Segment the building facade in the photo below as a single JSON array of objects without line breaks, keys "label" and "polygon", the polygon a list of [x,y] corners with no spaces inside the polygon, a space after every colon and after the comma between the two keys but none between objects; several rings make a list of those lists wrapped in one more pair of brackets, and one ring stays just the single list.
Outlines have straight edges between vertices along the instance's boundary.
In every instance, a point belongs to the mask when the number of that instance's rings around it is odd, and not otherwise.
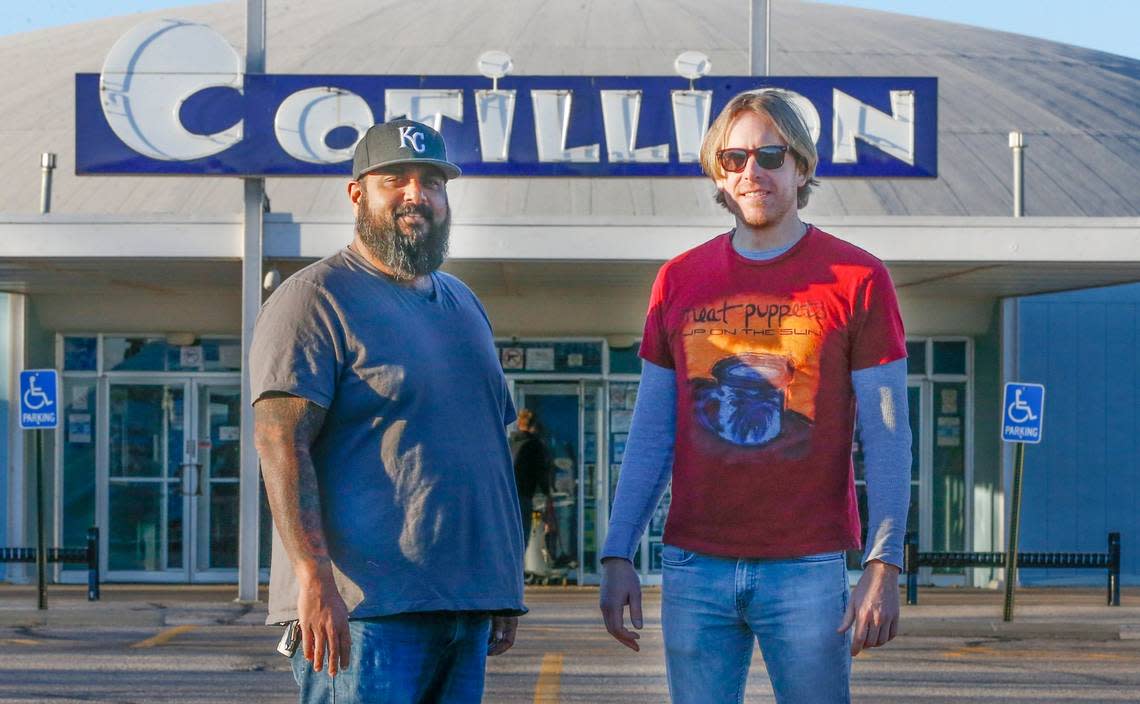
[{"label": "building facade", "polygon": [[[8,427],[0,492],[6,511],[1,544],[34,542],[34,472],[30,437],[16,427],[12,383],[20,368],[54,367],[63,373],[63,424],[47,441],[50,543],[74,545],[90,525],[100,526],[104,576],[122,581],[231,582],[265,567],[270,522],[249,481],[249,426],[242,416],[243,267],[245,188],[237,176],[78,175],[83,74],[100,74],[113,47],[134,28],[167,16],[211,28],[232,47],[243,47],[244,2],[226,2],[0,38],[13,67],[0,80],[0,152],[10,175],[0,187],[0,364]],[[885,13],[773,0],[772,77],[917,77],[937,79],[936,175],[918,178],[825,178],[802,217],[884,259],[897,285],[908,335],[910,420],[915,441],[910,525],[925,550],[1003,550],[1011,457],[998,440],[1001,382],[1049,378],[1072,357],[1073,334],[1042,334],[1034,316],[1073,315],[1020,297],[1140,280],[1140,62],[1030,38]],[[488,309],[517,405],[537,410],[556,461],[554,578],[592,583],[640,372],[636,349],[652,279],[661,262],[732,227],[706,179],[691,175],[507,174],[466,176],[448,185],[454,214],[450,270],[471,285]],[[361,0],[327,6],[268,1],[268,75],[471,76],[484,50],[507,50],[519,77],[548,76],[551,85],[590,76],[650,81],[673,74],[674,57],[689,49],[707,53],[714,71],[695,85],[715,91],[718,76],[748,76],[747,1],[522,3],[507,17],[490,1],[437,0],[421,10],[431,21],[392,16]],[[261,259],[252,266],[284,276],[348,244],[352,223],[342,175],[266,177]],[[1118,511],[1114,491],[1087,489],[1082,450],[1058,449],[1090,413],[1058,414],[1051,395],[1045,442],[1030,452],[1031,470],[1069,479],[1041,491],[1054,503],[1076,492],[1080,502],[1050,509],[1048,522],[1027,509],[1026,549],[1074,550],[1100,544]],[[1008,133],[1026,134],[1025,217],[1014,218]],[[645,535],[637,566],[650,581],[657,574],[666,498]],[[1125,344],[1103,311],[1082,322],[1086,344]],[[50,214],[40,215],[40,152],[58,153]],[[937,583],[990,584],[995,574],[979,571],[923,575]],[[1135,434],[1137,418],[1113,411],[1111,435]],[[853,148],[859,158],[879,158],[881,150],[863,140]],[[1091,523],[1056,523],[1069,513],[1104,516]],[[570,118],[560,148],[582,144]],[[1120,517],[1127,546],[1138,527]],[[1105,363],[1091,370],[1103,379],[1119,368]],[[855,447],[856,481],[862,495],[861,452]],[[1140,570],[1125,548],[1127,580]],[[26,578],[20,567],[9,567],[9,579]]]}]

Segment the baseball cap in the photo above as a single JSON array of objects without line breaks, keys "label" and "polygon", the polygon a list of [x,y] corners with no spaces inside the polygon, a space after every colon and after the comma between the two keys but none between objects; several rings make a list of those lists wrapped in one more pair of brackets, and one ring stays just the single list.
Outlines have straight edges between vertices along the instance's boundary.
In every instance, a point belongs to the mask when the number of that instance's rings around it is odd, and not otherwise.
[{"label": "baseball cap", "polygon": [[353,160],[353,178],[357,180],[366,173],[391,165],[410,163],[423,163],[438,167],[450,181],[461,175],[461,168],[447,160],[445,143],[440,133],[425,124],[406,119],[397,119],[370,127],[356,145]]}]

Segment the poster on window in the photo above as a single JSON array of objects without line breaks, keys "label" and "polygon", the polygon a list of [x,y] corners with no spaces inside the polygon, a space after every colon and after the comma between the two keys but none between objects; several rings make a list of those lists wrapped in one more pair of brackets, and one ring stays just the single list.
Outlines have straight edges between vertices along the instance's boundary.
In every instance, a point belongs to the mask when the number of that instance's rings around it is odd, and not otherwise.
[{"label": "poster on window", "polygon": [[940,447],[957,447],[961,446],[961,419],[958,417],[952,417],[942,416],[937,419],[936,445]]},{"label": "poster on window", "polygon": [[959,413],[958,408],[958,390],[953,388],[941,389],[940,395],[941,399],[941,414],[956,415]]},{"label": "poster on window", "polygon": [[554,348],[531,348],[526,350],[526,369],[529,371],[555,371],[555,359]]},{"label": "poster on window", "polygon": [[80,411],[87,411],[89,408],[89,396],[92,390],[90,386],[86,385],[71,387],[71,396],[70,405],[73,410]]},{"label": "poster on window", "polygon": [[525,358],[524,349],[519,347],[509,347],[501,349],[501,363],[504,370],[522,370],[525,366]]},{"label": "poster on window", "polygon": [[621,410],[617,411],[611,411],[611,432],[618,433],[628,433],[630,429],[633,411],[629,410]]},{"label": "poster on window", "polygon": [[180,347],[180,357],[179,366],[183,369],[202,369],[204,359],[203,348],[199,345],[193,345],[191,346],[184,346]]},{"label": "poster on window", "polygon": [[615,383],[610,386],[609,392],[610,398],[610,407],[611,411],[624,409],[626,402],[626,387],[621,384]]},{"label": "poster on window", "polygon": [[68,414],[67,433],[67,442],[74,444],[90,444],[92,441],[92,429],[91,414],[87,413],[72,413]]},{"label": "poster on window", "polygon": [[613,434],[612,442],[613,452],[613,462],[620,464],[623,461],[626,444],[627,434],[621,433]]}]

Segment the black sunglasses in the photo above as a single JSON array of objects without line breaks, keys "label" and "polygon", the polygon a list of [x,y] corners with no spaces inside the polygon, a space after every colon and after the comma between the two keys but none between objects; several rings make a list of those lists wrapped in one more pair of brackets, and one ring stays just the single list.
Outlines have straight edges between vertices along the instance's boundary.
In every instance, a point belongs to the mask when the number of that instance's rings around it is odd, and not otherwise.
[{"label": "black sunglasses", "polygon": [[749,155],[753,155],[758,166],[763,169],[770,170],[779,169],[783,164],[789,147],[785,145],[766,145],[754,149],[738,148],[730,148],[722,149],[717,152],[717,159],[720,165],[725,171],[737,173],[744,171]]}]

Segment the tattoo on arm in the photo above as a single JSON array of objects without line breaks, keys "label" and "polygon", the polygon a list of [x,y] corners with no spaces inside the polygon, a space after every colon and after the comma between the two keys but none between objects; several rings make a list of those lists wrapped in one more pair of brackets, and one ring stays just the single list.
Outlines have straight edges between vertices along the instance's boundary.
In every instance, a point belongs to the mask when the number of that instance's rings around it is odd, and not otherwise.
[{"label": "tattoo on arm", "polygon": [[331,566],[323,529],[320,496],[310,449],[321,429],[326,415],[326,410],[305,399],[285,394],[274,394],[260,398],[255,405],[255,444],[260,457],[262,473],[273,519],[295,571],[314,574]]}]

